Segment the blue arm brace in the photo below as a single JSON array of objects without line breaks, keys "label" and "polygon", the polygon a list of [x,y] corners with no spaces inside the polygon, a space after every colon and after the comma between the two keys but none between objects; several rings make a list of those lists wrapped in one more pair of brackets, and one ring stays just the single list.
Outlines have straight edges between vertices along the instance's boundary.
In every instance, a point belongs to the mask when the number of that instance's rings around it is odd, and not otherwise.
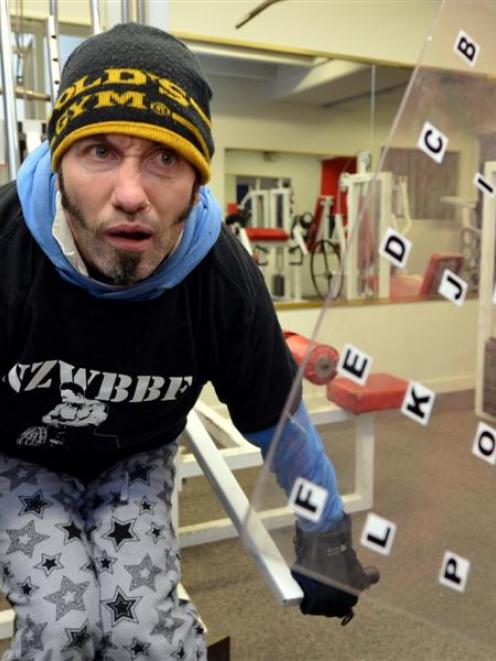
[{"label": "blue arm brace", "polygon": [[[285,491],[288,496],[297,477],[302,477],[327,490],[328,496],[321,519],[316,523],[298,516],[298,526],[306,532],[325,532],[336,526],[343,516],[343,505],[338,490],[335,469],[325,453],[320,435],[311,421],[305,406],[303,399],[296,412],[289,416],[285,424],[269,468],[275,473],[278,483]],[[256,432],[243,434],[249,441],[261,449],[264,460],[266,459],[276,427],[275,426]]]}]

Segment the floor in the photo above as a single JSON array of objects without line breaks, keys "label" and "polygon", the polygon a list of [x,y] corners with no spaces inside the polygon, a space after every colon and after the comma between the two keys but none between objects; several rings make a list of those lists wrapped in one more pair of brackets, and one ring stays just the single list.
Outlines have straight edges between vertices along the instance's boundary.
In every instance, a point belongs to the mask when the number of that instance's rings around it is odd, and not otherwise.
[{"label": "floor", "polygon": [[[475,457],[471,450],[478,422],[473,411],[473,391],[438,397],[430,424],[424,427],[406,418],[396,411],[378,415],[376,427],[375,500],[372,511],[397,524],[396,537],[390,556],[384,557],[361,546],[359,540],[366,513],[353,514],[355,548],[363,563],[379,566],[382,581],[361,598],[354,620],[343,628],[338,621],[301,615],[297,607],[282,608],[277,605],[254,564],[236,540],[182,550],[183,581],[212,633],[228,632],[231,637],[232,658],[236,661],[327,661],[331,659],[342,661],[482,661],[496,658],[496,574],[494,570],[496,489],[495,468]],[[353,423],[342,423],[323,428],[321,432],[336,467],[342,494],[353,489]],[[201,520],[201,510],[222,515],[202,478],[195,478],[185,488],[181,501],[181,519],[185,524]],[[445,549],[471,560],[471,569],[465,592],[459,593],[438,584],[438,576]],[[239,475],[246,492],[251,494],[256,478],[256,469]],[[264,504],[273,506],[274,490],[267,485]]]},{"label": "floor", "polygon": [[[496,573],[493,568],[496,545],[495,509],[496,499],[495,467],[473,456],[471,449],[478,421],[473,412],[473,392],[464,392],[438,398],[429,427],[422,427],[395,411],[377,415],[375,478],[373,511],[398,525],[392,552],[386,558],[361,546],[359,540],[366,513],[353,514],[354,545],[363,563],[379,566],[382,581],[361,597],[354,619],[345,627],[333,619],[300,615],[298,607],[279,607],[252,561],[237,539],[182,550],[183,582],[207,626],[212,641],[229,635],[232,661],[452,661],[487,661],[496,659]],[[342,423],[321,429],[328,452],[336,467],[342,494],[352,489],[353,461],[353,423]],[[181,496],[181,523],[189,523],[224,515],[204,478],[190,478]],[[458,593],[437,583],[442,555],[447,548],[472,562],[465,593]],[[237,474],[248,495],[253,490],[258,474],[255,468]],[[263,503],[273,505],[275,490],[267,484]],[[293,531],[282,532],[282,537],[289,540]]]}]

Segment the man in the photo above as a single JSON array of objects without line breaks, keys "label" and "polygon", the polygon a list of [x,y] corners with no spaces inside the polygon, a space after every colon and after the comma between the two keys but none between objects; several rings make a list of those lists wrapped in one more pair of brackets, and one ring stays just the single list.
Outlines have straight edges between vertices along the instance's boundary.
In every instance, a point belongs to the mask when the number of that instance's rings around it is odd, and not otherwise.
[{"label": "man", "polygon": [[108,407],[103,402],[96,400],[85,400],[83,388],[76,383],[62,383],[60,389],[61,403],[57,404],[55,408],[42,417],[42,421],[48,425],[57,428],[63,428],[68,426],[75,427],[87,427],[91,425],[98,426],[107,418],[107,411]]},{"label": "man", "polygon": [[[0,458],[0,558],[4,590],[16,611],[16,631],[6,660],[153,659],[206,659],[206,641],[193,606],[178,599],[179,565],[170,509],[177,438],[204,384],[211,380],[239,429],[266,454],[296,372],[260,273],[242,247],[221,225],[221,211],[206,188],[213,151],[209,105],[211,92],[194,57],[183,44],[161,30],[127,23],[85,41],[67,60],[49,125],[49,140],[25,160],[17,180],[0,190],[0,392],[2,444]],[[344,516],[332,466],[324,456],[321,442],[299,397],[270,464],[286,492],[300,474],[330,492],[320,523],[298,522],[296,541],[297,561],[312,571],[327,571],[355,589],[353,595],[295,573],[305,593],[301,611],[344,618],[369,582],[352,550],[348,518]]]}]

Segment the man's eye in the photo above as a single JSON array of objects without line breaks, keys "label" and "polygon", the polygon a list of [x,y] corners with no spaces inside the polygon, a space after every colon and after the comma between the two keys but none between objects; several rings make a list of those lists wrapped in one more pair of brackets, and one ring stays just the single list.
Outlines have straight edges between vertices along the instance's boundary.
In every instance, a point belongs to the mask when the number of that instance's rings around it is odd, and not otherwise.
[{"label": "man's eye", "polygon": [[164,165],[171,165],[173,164],[177,161],[177,157],[174,151],[163,151],[161,152],[160,153],[160,162]]},{"label": "man's eye", "polygon": [[91,151],[97,158],[102,159],[108,157],[109,153],[109,148],[104,145],[94,145],[91,149]]}]

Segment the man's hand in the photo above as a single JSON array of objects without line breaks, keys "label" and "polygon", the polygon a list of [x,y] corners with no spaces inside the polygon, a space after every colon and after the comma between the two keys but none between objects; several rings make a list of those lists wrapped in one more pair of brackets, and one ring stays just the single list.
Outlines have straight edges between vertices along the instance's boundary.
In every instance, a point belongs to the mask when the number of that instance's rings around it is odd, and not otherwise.
[{"label": "man's hand", "polygon": [[[337,527],[326,533],[306,533],[297,526],[295,539],[296,563],[291,572],[305,594],[300,606],[301,613],[308,614],[344,618],[343,623],[347,622],[353,615],[352,607],[357,603],[360,592],[379,580],[377,571],[366,571],[360,563],[352,546],[350,515],[345,515]],[[308,570],[311,574],[328,578],[335,586],[320,581],[298,571],[298,568]]]}]

